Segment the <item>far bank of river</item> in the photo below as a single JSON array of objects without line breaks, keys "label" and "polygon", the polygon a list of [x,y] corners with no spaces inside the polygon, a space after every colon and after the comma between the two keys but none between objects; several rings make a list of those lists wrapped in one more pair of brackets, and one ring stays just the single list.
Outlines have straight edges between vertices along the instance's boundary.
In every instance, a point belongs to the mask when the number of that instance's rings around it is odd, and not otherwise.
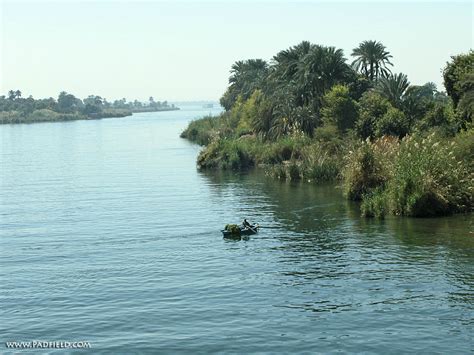
[{"label": "far bank of river", "polygon": [[15,124],[26,123],[49,122],[71,121],[78,120],[88,120],[108,118],[115,118],[131,116],[135,113],[144,112],[158,112],[175,111],[181,109],[178,107],[169,107],[167,108],[161,108],[157,109],[151,108],[145,108],[138,110],[110,109],[106,109],[99,113],[92,113],[87,115],[79,112],[69,113],[61,113],[46,109],[36,110],[30,113],[26,113],[18,111],[0,111],[0,124]]}]

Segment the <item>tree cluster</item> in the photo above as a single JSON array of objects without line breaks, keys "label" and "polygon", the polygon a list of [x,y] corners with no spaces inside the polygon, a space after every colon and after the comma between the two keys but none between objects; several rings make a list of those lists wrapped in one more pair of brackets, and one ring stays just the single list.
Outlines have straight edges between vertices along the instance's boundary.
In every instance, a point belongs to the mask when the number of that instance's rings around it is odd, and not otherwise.
[{"label": "tree cluster", "polygon": [[471,124],[474,98],[474,52],[453,57],[444,70],[444,79],[447,94],[438,91],[435,84],[430,82],[423,85],[411,85],[406,75],[402,73],[391,73],[392,57],[384,45],[377,41],[364,41],[352,51],[353,62],[349,64],[341,49],[317,45],[304,41],[299,44],[277,53],[269,63],[259,58],[236,62],[232,67],[229,86],[220,101],[238,133],[254,133],[265,139],[273,140],[288,135],[300,133],[313,137],[324,126],[335,127],[338,134],[352,133],[363,139],[391,135],[401,137],[415,131],[431,129],[435,127],[448,136]]},{"label": "tree cluster", "polygon": [[121,116],[130,114],[133,112],[140,112],[170,110],[176,109],[174,104],[170,105],[167,101],[155,101],[151,96],[146,104],[137,100],[128,102],[125,98],[111,102],[106,99],[96,95],[90,95],[86,98],[82,99],[78,98],[71,94],[64,91],[59,94],[57,99],[52,98],[40,99],[35,99],[31,96],[23,98],[20,90],[10,90],[7,96],[0,96],[0,112],[5,114],[14,113],[18,116],[25,118],[35,116],[35,112],[51,112],[63,115],[76,115],[75,117],[85,116],[91,118],[110,117],[117,113]]}]

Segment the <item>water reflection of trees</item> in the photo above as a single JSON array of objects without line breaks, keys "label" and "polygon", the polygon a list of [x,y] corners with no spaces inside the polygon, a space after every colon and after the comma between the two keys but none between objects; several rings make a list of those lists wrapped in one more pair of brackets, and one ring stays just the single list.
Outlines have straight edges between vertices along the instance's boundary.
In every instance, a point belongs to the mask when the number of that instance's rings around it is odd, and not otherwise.
[{"label": "water reflection of trees", "polygon": [[[320,288],[335,290],[342,290],[358,279],[369,291],[382,283],[389,289],[410,282],[415,285],[419,282],[433,282],[419,277],[441,277],[441,286],[450,304],[472,304],[474,289],[474,238],[471,217],[461,216],[435,219],[389,218],[382,220],[360,218],[359,206],[344,199],[341,192],[335,185],[317,186],[310,184],[284,182],[265,177],[260,173],[235,174],[206,172],[200,174],[210,188],[211,194],[223,201],[231,195],[235,196],[238,204],[248,212],[248,216],[265,226],[277,227],[261,234],[280,241],[269,246],[278,262],[277,272],[280,276],[277,281],[281,286],[304,287],[318,287],[318,295],[305,297],[305,309],[322,310],[318,302],[349,307],[346,301],[353,296],[341,291],[340,299],[331,299],[331,295],[322,293]],[[352,300],[358,304],[377,305],[389,302],[393,295],[381,293],[376,297],[368,291]],[[434,297],[429,290],[414,291],[409,288],[397,295],[402,303],[414,297],[420,301]],[[304,304],[295,299],[292,305]],[[361,292],[356,286],[352,292]],[[303,295],[294,294],[295,298]]]},{"label": "water reflection of trees", "polygon": [[263,176],[263,174],[255,172],[245,174],[225,172],[202,172],[201,176],[205,177],[212,193],[220,197],[227,195],[229,189],[245,202],[247,198],[254,196],[266,198],[266,206],[272,213],[277,220],[273,221],[278,225],[284,225],[287,230],[299,233],[312,233],[329,229],[341,223],[340,215],[347,209],[346,202],[342,197],[341,192],[333,185],[327,185],[323,187],[310,184],[284,182]]},{"label": "water reflection of trees", "polygon": [[395,238],[406,246],[408,255],[426,260],[444,270],[445,279],[451,288],[448,293],[448,300],[455,304],[474,304],[474,237],[473,220],[471,215],[458,215],[454,216],[432,219],[394,218],[387,221],[387,225]]}]

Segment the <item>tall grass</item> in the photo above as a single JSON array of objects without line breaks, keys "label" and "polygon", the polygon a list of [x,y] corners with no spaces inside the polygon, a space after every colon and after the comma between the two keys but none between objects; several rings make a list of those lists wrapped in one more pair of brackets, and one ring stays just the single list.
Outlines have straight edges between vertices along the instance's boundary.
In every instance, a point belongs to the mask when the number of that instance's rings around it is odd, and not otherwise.
[{"label": "tall grass", "polygon": [[[348,154],[346,167],[344,171],[344,182],[345,190],[349,198],[362,200],[361,211],[364,216],[373,217],[382,217],[388,213],[399,215],[419,217],[427,217],[472,211],[474,206],[473,194],[474,190],[474,176],[472,168],[472,144],[468,139],[472,137],[472,133],[465,133],[465,137],[453,140],[437,139],[433,133],[425,138],[414,136],[407,136],[398,143],[384,139],[373,142],[365,142],[353,153]],[[471,158],[463,158],[470,154]]]},{"label": "tall grass", "polygon": [[426,138],[408,137],[401,142],[393,176],[388,187],[388,194],[392,213],[399,215],[418,216],[431,216],[444,215],[457,212],[466,212],[473,209],[473,196],[474,176],[472,171],[463,160],[458,159],[455,155],[456,142],[447,140],[436,140],[433,134]]},{"label": "tall grass", "polygon": [[343,185],[346,196],[352,200],[360,200],[374,189],[384,187],[393,172],[393,160],[398,149],[398,140],[393,137],[383,137],[372,142],[368,139],[349,151],[345,158],[343,173],[344,181]]}]

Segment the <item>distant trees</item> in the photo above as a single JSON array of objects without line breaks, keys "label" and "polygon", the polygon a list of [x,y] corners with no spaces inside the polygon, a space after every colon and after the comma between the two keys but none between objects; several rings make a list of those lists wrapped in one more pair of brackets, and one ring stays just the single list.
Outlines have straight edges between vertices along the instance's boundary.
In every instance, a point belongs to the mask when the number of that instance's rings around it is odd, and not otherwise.
[{"label": "distant trees", "polygon": [[19,90],[13,91],[15,90],[10,90],[8,93],[8,99],[10,100],[14,100],[21,97],[21,91]]},{"label": "distant trees", "polygon": [[107,117],[116,117],[129,115],[133,112],[141,112],[167,110],[174,110],[178,109],[173,105],[169,105],[166,100],[163,103],[155,102],[151,96],[149,102],[145,104],[136,100],[133,102],[127,102],[125,98],[120,100],[116,100],[112,103],[100,96],[94,95],[90,95],[86,98],[82,100],[69,93],[62,91],[58,96],[57,101],[53,98],[40,99],[36,100],[31,96],[27,98],[21,98],[21,90],[10,90],[7,96],[0,96],[0,123],[15,123],[41,121],[81,119]]}]

